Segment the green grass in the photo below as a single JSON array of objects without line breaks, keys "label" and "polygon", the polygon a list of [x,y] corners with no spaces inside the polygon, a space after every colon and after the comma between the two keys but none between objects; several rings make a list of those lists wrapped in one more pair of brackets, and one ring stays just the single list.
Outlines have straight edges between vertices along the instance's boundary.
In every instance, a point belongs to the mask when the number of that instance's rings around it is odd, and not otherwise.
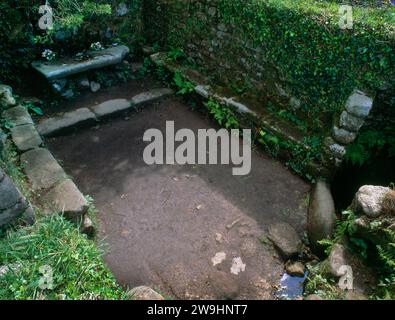
[{"label": "green grass", "polygon": [[[48,300],[67,299],[126,299],[126,294],[116,282],[113,276],[104,263],[102,259],[103,252],[71,223],[60,216],[40,218],[32,227],[27,227],[9,231],[0,238],[0,265],[21,265],[18,270],[10,271],[0,278],[0,299],[44,299]],[[43,266],[49,266],[53,273],[53,289],[40,289],[40,281],[43,277],[42,270]]]}]

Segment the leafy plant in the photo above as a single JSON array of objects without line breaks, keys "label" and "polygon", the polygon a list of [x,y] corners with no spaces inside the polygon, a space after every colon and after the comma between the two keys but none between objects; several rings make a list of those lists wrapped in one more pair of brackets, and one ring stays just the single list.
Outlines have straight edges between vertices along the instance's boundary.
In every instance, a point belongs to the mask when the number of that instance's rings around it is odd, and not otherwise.
[{"label": "leafy plant", "polygon": [[239,128],[240,126],[239,122],[233,110],[227,106],[219,103],[212,99],[208,99],[210,100],[208,101],[204,104],[210,114],[212,114],[215,120],[222,126],[223,126],[228,129],[229,128]]},{"label": "leafy plant", "polygon": [[179,71],[178,71],[174,73],[174,77],[173,79],[174,83],[178,88],[177,94],[181,95],[185,95],[193,92],[195,87],[190,81],[185,80],[181,72]]}]

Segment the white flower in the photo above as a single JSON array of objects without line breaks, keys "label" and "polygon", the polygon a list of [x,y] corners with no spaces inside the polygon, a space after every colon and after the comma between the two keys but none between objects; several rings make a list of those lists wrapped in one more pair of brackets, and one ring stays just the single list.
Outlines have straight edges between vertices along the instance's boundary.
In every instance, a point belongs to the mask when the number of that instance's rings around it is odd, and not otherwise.
[{"label": "white flower", "polygon": [[47,61],[51,61],[55,59],[56,57],[56,53],[49,49],[45,49],[42,53],[42,57],[46,59]]},{"label": "white flower", "polygon": [[93,43],[90,45],[90,49],[95,51],[99,51],[104,49],[104,48],[100,42],[95,42],[97,43]]}]

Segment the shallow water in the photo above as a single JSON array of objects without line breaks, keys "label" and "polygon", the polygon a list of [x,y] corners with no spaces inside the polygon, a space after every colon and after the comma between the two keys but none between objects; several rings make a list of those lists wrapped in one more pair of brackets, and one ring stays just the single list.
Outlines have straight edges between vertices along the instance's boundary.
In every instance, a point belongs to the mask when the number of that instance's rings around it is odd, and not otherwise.
[{"label": "shallow water", "polygon": [[302,277],[292,276],[286,273],[284,273],[280,281],[280,283],[281,289],[276,292],[275,294],[278,298],[286,300],[290,300],[295,299],[303,295],[303,285],[308,275],[308,274],[307,270],[304,276],[305,277]]}]

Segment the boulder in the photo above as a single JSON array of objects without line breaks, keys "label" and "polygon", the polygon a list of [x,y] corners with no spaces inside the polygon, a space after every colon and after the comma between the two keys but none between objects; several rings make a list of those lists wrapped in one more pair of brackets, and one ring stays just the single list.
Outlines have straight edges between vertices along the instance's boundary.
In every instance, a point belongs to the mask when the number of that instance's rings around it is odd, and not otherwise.
[{"label": "boulder", "polygon": [[33,124],[33,121],[28,111],[24,106],[18,105],[18,106],[10,108],[11,109],[6,110],[2,113],[2,117],[12,125],[10,126],[17,126],[29,124]]},{"label": "boulder", "polygon": [[362,186],[356,194],[352,204],[353,211],[359,214],[365,215],[371,218],[376,218],[384,213],[383,202],[387,194],[391,194],[392,189],[380,186],[376,186],[366,185],[367,186]]},{"label": "boulder", "polygon": [[328,275],[335,277],[339,277],[343,275],[345,275],[344,274],[341,269],[342,266],[346,266],[350,264],[347,260],[346,255],[346,249],[344,245],[337,243],[332,247],[332,248],[331,252],[329,256],[325,261],[321,263],[320,268],[320,270],[323,274]]},{"label": "boulder", "polygon": [[160,300],[164,300],[164,297],[149,287],[145,286],[142,286],[134,288],[128,292],[128,297],[132,300],[147,300],[151,301]]},{"label": "boulder", "polygon": [[340,117],[340,127],[347,130],[354,132],[358,132],[363,125],[364,123],[364,118],[357,117],[353,115],[348,113],[347,111],[343,111]]},{"label": "boulder", "polygon": [[337,142],[341,143],[342,144],[349,144],[353,142],[356,138],[356,133],[345,130],[346,129],[339,128],[336,126],[334,126],[333,131],[333,136]]},{"label": "boulder", "polygon": [[2,226],[10,223],[14,220],[22,216],[29,207],[28,203],[14,183],[8,175],[6,175],[0,168],[0,226]]},{"label": "boulder", "polygon": [[0,110],[1,108],[5,109],[9,109],[8,108],[16,105],[16,101],[14,97],[13,96],[13,92],[11,87],[6,85],[0,85]]},{"label": "boulder", "polygon": [[329,185],[322,181],[318,181],[311,191],[310,202],[308,210],[307,229],[310,242],[312,249],[317,252],[321,249],[318,243],[320,240],[329,238],[332,236],[335,226],[336,217],[335,212],[335,206]]},{"label": "boulder", "polygon": [[90,84],[90,90],[94,93],[100,90],[101,89],[101,85],[98,83],[94,81],[91,81]]},{"label": "boulder", "polygon": [[268,229],[268,238],[272,241],[274,245],[279,251],[282,256],[286,259],[290,258],[298,254],[302,247],[302,242],[299,236],[295,230],[292,226],[288,224],[283,222],[279,222],[271,225]]}]

